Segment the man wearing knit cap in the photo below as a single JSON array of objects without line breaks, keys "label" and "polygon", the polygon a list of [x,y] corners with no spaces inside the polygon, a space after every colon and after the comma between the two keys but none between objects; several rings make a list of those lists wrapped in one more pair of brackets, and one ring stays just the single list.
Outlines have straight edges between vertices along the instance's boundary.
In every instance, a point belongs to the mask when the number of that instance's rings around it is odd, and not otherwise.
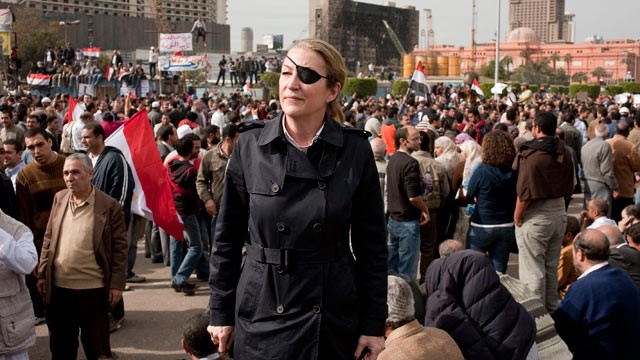
[{"label": "man wearing knit cap", "polygon": [[434,360],[443,359],[451,360],[464,359],[460,350],[455,342],[445,331],[432,327],[425,328],[418,323],[414,316],[414,300],[412,291],[408,283],[398,276],[388,276],[388,291],[387,295],[388,315],[386,322],[386,337],[385,348],[378,356],[378,360],[395,359],[404,359],[409,360],[430,359]]}]

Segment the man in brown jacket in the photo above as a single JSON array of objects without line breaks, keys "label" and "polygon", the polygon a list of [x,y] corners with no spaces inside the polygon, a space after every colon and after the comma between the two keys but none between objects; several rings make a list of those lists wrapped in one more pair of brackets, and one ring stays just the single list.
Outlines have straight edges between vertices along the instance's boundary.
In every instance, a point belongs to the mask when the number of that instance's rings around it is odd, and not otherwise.
[{"label": "man in brown jacket", "polygon": [[436,360],[460,360],[464,358],[458,346],[448,333],[435,327],[424,327],[414,318],[414,300],[410,285],[403,278],[396,276],[388,276],[388,291],[387,295],[388,313],[386,324],[386,337],[385,348],[378,356],[378,360],[396,359],[415,360],[427,359]]},{"label": "man in brown jacket", "polygon": [[59,191],[55,196],[45,234],[38,270],[37,290],[45,297],[47,323],[50,336],[50,349],[54,359],[75,359],[77,355],[79,329],[86,359],[111,358],[108,311],[121,299],[125,283],[125,274],[128,247],[123,210],[116,200],[92,186],[93,166],[85,154],[72,154],[64,162],[63,175],[67,189]]},{"label": "man in brown jacket", "polygon": [[614,137],[607,141],[611,147],[613,156],[613,169],[618,185],[617,189],[613,191],[613,196],[611,218],[617,222],[621,221],[621,212],[626,206],[634,204],[634,194],[635,172],[640,171],[640,154],[637,147],[626,139],[629,135],[629,124],[620,121],[617,125]]}]

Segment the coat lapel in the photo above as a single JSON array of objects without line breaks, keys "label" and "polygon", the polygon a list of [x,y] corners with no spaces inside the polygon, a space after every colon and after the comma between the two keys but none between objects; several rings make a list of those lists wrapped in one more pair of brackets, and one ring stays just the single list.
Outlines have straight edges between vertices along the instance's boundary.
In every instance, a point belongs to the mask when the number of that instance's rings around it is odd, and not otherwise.
[{"label": "coat lapel", "polygon": [[96,190],[94,209],[94,216],[93,239],[94,251],[96,251],[96,254],[100,253],[103,233],[106,223],[108,208],[109,207],[105,206],[107,202],[102,200],[102,195]]}]

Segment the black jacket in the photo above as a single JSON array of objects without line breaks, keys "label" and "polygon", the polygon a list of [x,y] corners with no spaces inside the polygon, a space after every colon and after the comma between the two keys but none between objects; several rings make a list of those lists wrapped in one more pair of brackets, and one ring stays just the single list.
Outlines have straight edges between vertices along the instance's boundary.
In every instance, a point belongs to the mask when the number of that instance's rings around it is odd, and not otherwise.
[{"label": "black jacket", "polygon": [[123,207],[125,218],[125,223],[128,225],[130,218],[131,205],[135,183],[132,171],[122,152],[117,148],[110,146],[106,146],[94,165],[94,174],[92,182],[95,187],[115,199]]},{"label": "black jacket", "polygon": [[[242,133],[229,161],[222,200],[211,257],[211,325],[235,325],[234,359],[352,359],[359,335],[382,336],[385,330],[387,277],[387,250],[384,234],[383,208],[376,166],[365,132],[341,127],[339,123],[326,117],[324,129],[306,156],[285,139],[280,116],[260,127]],[[245,239],[248,244],[248,258],[241,269],[241,254]]]},{"label": "black jacket", "polygon": [[200,200],[197,194],[196,185],[197,171],[193,165],[190,162],[175,158],[168,163],[168,172],[171,183],[172,190],[175,206],[179,215],[193,215],[198,213]]},{"label": "black jacket", "polygon": [[515,301],[506,288],[502,285],[490,260],[485,254],[472,250],[464,250],[455,253],[446,258],[435,260],[428,269],[426,275],[426,285],[428,297],[426,308],[425,326],[437,327],[448,332],[458,345],[466,360],[525,359],[536,338],[536,329],[535,322],[523,307]]},{"label": "black jacket", "polygon": [[640,292],[640,251],[628,245],[624,245],[610,249],[609,264],[619,268],[626,272],[631,278]]}]

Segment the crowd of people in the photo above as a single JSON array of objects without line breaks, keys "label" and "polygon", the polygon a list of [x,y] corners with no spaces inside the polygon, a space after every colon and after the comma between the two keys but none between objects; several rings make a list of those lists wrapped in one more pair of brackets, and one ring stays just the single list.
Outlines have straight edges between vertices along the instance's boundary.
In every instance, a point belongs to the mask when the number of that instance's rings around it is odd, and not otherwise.
[{"label": "crowd of people", "polygon": [[[47,323],[53,358],[76,358],[79,333],[87,359],[112,358],[109,332],[122,327],[126,309],[121,298],[129,283],[146,281],[134,272],[138,242],[144,236],[146,258],[170,268],[170,288],[187,296],[194,295],[199,281],[208,281],[211,289],[210,313],[191,320],[182,345],[197,358],[220,352],[235,358],[341,358],[544,359],[638,359],[640,348],[634,338],[640,323],[640,186],[640,117],[631,99],[619,105],[606,96],[584,101],[523,89],[518,98],[483,99],[465,89],[437,84],[425,96],[383,97],[339,95],[346,75],[342,58],[329,44],[312,39],[296,43],[276,65],[281,73],[279,99],[259,100],[239,92],[224,96],[213,88],[201,97],[186,94],[100,99],[85,94],[78,102],[83,114],[68,122],[69,97],[5,96],[1,105],[2,176],[0,226],[0,307],[13,306],[10,320],[23,341],[11,343],[0,337],[0,354],[22,359],[34,342],[34,324]],[[184,242],[130,211],[134,184],[131,166],[120,150],[104,143],[111,134],[141,110],[146,110],[160,156],[169,177],[175,205],[184,225]],[[566,215],[576,193],[585,193],[579,218]],[[518,280],[506,275],[509,258],[515,253],[519,261]],[[231,73],[232,59],[219,64]]]}]

